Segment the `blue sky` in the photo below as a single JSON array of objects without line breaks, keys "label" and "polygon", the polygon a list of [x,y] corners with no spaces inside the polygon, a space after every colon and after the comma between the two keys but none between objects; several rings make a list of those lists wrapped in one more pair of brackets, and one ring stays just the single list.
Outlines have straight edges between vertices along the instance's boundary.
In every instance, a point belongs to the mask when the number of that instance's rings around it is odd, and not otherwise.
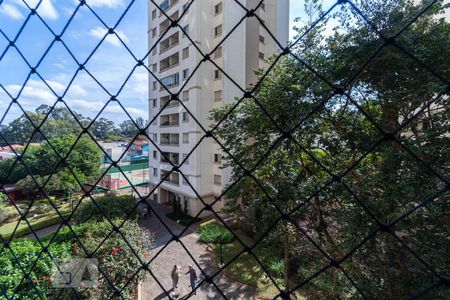
[{"label": "blue sky", "polygon": [[[111,94],[115,95],[121,85],[130,74],[132,75],[120,93],[118,98],[134,118],[140,116],[147,118],[147,74],[144,68],[138,68],[132,72],[136,62],[116,36],[108,35],[95,53],[87,62],[86,68],[103,86]],[[106,33],[106,27],[86,6],[82,6],[73,19],[62,36],[64,42],[79,62],[84,62]],[[76,76],[66,93],[64,99],[72,109],[85,115],[92,117],[96,115],[110,97],[85,71],[81,71]],[[60,42],[56,42],[37,68],[38,72],[58,95],[62,95],[76,73],[77,64]],[[147,0],[136,0],[127,12],[117,28],[117,33],[137,58],[143,58],[147,51]],[[53,39],[52,34],[36,16],[32,16],[17,40],[16,46],[31,66],[35,66],[43,55]],[[4,35],[10,40],[13,40],[30,12],[24,1],[31,7],[35,7],[39,0],[3,0],[0,5],[0,29],[4,32],[0,36],[0,54],[6,49],[8,42]],[[0,62],[0,83],[12,96],[16,97],[30,70],[16,49],[10,47]],[[77,7],[78,0],[43,0],[37,11],[42,18],[55,33],[59,34]],[[18,101],[27,110],[33,110],[40,104],[53,104],[57,98],[37,75],[33,74],[26,84]],[[110,27],[114,25],[130,3],[128,0],[87,0],[93,11]],[[110,104],[102,115],[117,122],[127,118],[118,105]],[[291,0],[291,19],[304,15],[303,1]],[[0,89],[0,118],[4,115],[11,98]],[[18,107],[13,106],[2,123],[5,124],[20,114]]]}]

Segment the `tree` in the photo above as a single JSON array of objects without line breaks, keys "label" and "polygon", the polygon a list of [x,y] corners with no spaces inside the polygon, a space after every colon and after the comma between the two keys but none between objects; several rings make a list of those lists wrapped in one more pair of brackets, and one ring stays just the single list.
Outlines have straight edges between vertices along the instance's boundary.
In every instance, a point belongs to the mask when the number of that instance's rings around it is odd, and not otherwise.
[{"label": "tree", "polygon": [[220,263],[222,264],[224,263],[223,258],[223,244],[227,244],[232,242],[234,238],[233,234],[229,230],[222,226],[214,223],[210,223],[212,224],[207,224],[199,229],[200,233],[200,240],[205,243],[218,244],[220,248]]},{"label": "tree", "polygon": [[[338,260],[344,257],[376,228],[384,228],[379,224],[389,224],[445,186],[435,172],[448,179],[449,143],[448,134],[450,109],[448,94],[438,96],[447,86],[445,82],[392,45],[384,47],[376,56],[371,57],[383,40],[354,11],[344,6],[332,16],[340,21],[332,36],[324,36],[326,22],[309,31],[292,52],[330,82],[342,87],[346,94],[334,93],[333,87],[315,75],[296,59],[291,57],[282,59],[261,84],[256,95],[257,102],[247,98],[220,126],[216,133],[239,163],[229,156],[225,158],[232,171],[232,183],[254,167],[253,177],[245,176],[226,195],[229,200],[227,211],[235,216],[257,239],[284,211],[290,213],[288,220],[279,221],[264,239],[283,250],[273,255],[284,257],[285,288],[290,291],[289,283],[299,283],[327,263],[327,256]],[[407,298],[436,280],[427,268],[418,260],[389,232],[379,232],[342,263],[349,275],[368,298]],[[448,213],[448,195],[444,195],[399,223],[391,230],[443,275],[449,272],[448,255],[450,243],[441,237],[449,235],[448,228],[441,226]],[[444,78],[450,78],[450,67],[440,62],[450,60],[450,24],[436,17],[444,8],[439,0],[434,7],[396,38],[396,42]],[[357,5],[384,35],[393,36],[424,8],[412,1],[357,1]],[[339,269],[332,268],[306,286],[304,291],[314,297],[325,298],[354,296],[355,290]],[[433,105],[426,109],[411,123],[405,122],[434,97],[438,97]],[[234,104],[214,111],[212,119],[216,122],[222,119]],[[371,147],[384,135],[379,128],[395,137],[401,145],[388,134],[378,147]],[[313,2],[307,7],[311,15],[321,10]],[[431,297],[445,297],[445,290],[431,291]],[[425,167],[401,146],[403,145],[425,162]],[[306,32],[314,18],[312,16],[298,33]],[[334,178],[333,184],[322,186]],[[261,108],[269,112],[270,119]],[[305,232],[315,245],[305,237]]]},{"label": "tree", "polygon": [[[9,183],[14,183],[21,181],[19,185],[26,190],[30,192],[37,191],[38,188],[31,177],[29,173],[33,175],[40,185],[45,183],[46,179],[51,175],[49,184],[46,188],[47,192],[58,191],[76,191],[81,189],[79,182],[84,184],[91,180],[96,180],[100,174],[102,152],[97,144],[88,136],[83,136],[76,143],[76,137],[68,135],[64,137],[51,139],[39,146],[30,146],[23,154],[23,162],[16,162],[10,173],[10,170],[14,163],[15,159],[7,159],[0,162],[0,178],[2,182]],[[61,161],[61,157],[66,158],[67,165]]]},{"label": "tree", "polygon": [[135,120],[136,125],[134,124],[132,120],[126,120],[119,124],[120,132],[121,135],[126,137],[133,138],[139,131],[139,129],[141,129],[145,128],[146,124],[146,122],[143,118],[139,117]]},{"label": "tree", "polygon": [[114,128],[115,126],[113,121],[107,119],[102,117],[95,121],[92,127],[92,132],[96,139],[103,140],[107,140],[111,134],[112,135],[114,132]]}]

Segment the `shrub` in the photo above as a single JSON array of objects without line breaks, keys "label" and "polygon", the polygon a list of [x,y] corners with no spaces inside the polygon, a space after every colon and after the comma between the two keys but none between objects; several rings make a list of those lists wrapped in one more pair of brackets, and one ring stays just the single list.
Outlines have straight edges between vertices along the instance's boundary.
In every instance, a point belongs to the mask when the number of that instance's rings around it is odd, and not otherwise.
[{"label": "shrub", "polygon": [[270,274],[278,278],[283,278],[285,271],[284,263],[283,259],[275,257],[273,257],[269,259],[268,263],[268,267]]},{"label": "shrub", "polygon": [[5,206],[0,208],[0,224],[4,224],[10,222],[11,220],[20,216],[17,210],[14,206],[10,205],[12,206]]},{"label": "shrub", "polygon": [[74,215],[74,219],[77,224],[81,224],[92,221],[100,222],[105,218],[104,214],[110,219],[118,219],[123,220],[127,215],[131,213],[129,220],[137,220],[139,216],[137,209],[135,209],[136,203],[135,199],[130,195],[123,195],[121,196],[111,195],[95,198],[95,201],[101,210],[93,203],[91,199],[87,198],[83,200],[84,204],[79,207]]},{"label": "shrub", "polygon": [[[40,298],[33,285],[38,289],[43,299],[74,299],[73,290],[52,289],[50,282],[53,270],[53,263],[48,254],[42,253],[42,247],[37,241],[29,239],[17,239],[10,243],[12,249],[25,270],[29,270],[35,261],[36,263],[30,275],[32,282],[25,280],[18,286],[24,275],[11,252],[5,249],[0,257],[0,285],[9,296],[13,295],[16,289],[15,299],[33,300]],[[100,268],[104,273],[116,286],[123,287],[134,273],[141,265],[138,259],[133,253],[120,234],[115,232],[108,236],[113,229],[107,220],[101,222],[87,223],[80,226],[74,225],[72,228],[87,251],[92,252],[97,249],[93,257],[98,259]],[[59,231],[48,249],[50,254],[56,258],[85,257],[85,253],[74,237],[70,229],[66,227]],[[126,222],[120,229],[122,234],[142,261],[147,261],[147,251],[151,248],[152,236],[150,232],[141,228],[136,222]],[[99,289],[77,289],[82,299],[110,299],[114,292],[103,275],[99,275]],[[133,294],[138,281],[146,278],[148,272],[140,272],[123,291],[123,299],[131,299],[135,298]],[[53,238],[52,233],[41,239],[44,244]],[[103,243],[105,236],[109,237]],[[102,247],[97,248],[103,241]]]},{"label": "shrub", "polygon": [[[115,232],[111,233],[112,229],[111,225],[106,219],[101,222],[89,223],[73,227],[79,238],[84,248],[91,253],[96,250],[92,258],[97,258],[101,269],[111,282],[120,287],[124,286],[135,272],[140,269],[141,265],[139,260],[119,233]],[[150,249],[153,238],[150,232],[140,227],[136,222],[126,222],[119,230],[142,261],[148,261],[147,252]],[[78,290],[87,299],[108,299],[113,298],[114,291],[108,283],[104,276],[100,275],[98,279],[99,289],[94,289]],[[77,256],[77,255],[84,256],[85,254],[83,250],[68,228],[64,228],[61,232],[55,239],[55,241],[70,240],[72,244],[72,255]],[[123,291],[122,295],[124,299],[135,299],[134,293],[136,284],[148,276],[148,272],[140,272]],[[68,289],[66,297],[69,297],[71,293]],[[108,235],[108,239],[104,240]],[[99,246],[103,241],[103,245]]]},{"label": "shrub", "polygon": [[205,225],[204,226],[200,228],[200,240],[205,243],[224,244],[230,243],[233,241],[234,237],[232,233],[226,228],[220,225],[213,223]]},{"label": "shrub", "polygon": [[[26,239],[14,240],[10,245],[12,250],[23,268],[28,271],[34,265],[30,275],[31,283],[29,280],[25,280],[19,285],[24,275],[15,258],[10,251],[4,251],[0,257],[0,264],[2,267],[0,273],[0,284],[9,297],[15,295],[14,299],[31,300],[39,298],[36,288],[40,292],[43,299],[47,299],[46,296],[49,292],[49,279],[52,274],[52,268],[53,264],[52,260],[48,254],[42,253],[37,260],[38,256],[42,251],[42,247],[37,241]],[[66,243],[60,244],[53,244],[49,249],[52,255],[59,258],[70,257],[70,244]],[[36,289],[32,287],[35,285]]]},{"label": "shrub", "polygon": [[217,220],[215,219],[210,219],[210,220],[203,222],[199,225],[199,230],[202,230],[203,227],[213,224],[217,224]]}]

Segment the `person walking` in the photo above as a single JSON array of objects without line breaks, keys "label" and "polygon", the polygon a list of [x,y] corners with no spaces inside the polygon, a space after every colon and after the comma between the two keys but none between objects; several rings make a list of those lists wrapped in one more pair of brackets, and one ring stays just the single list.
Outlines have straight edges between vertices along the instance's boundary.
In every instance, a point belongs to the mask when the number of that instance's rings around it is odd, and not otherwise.
[{"label": "person walking", "polygon": [[172,287],[173,293],[172,291],[172,296],[175,297],[178,295],[177,292],[178,285],[179,279],[179,269],[177,265],[174,265],[174,266],[171,273],[172,283]]},{"label": "person walking", "polygon": [[144,207],[143,208],[143,215],[145,221],[148,218],[146,217],[151,217],[151,210],[148,203],[145,203]]},{"label": "person walking", "polygon": [[184,274],[189,274],[190,282],[192,291],[194,295],[196,294],[195,289],[196,287],[197,275],[195,271],[191,265],[189,265],[188,268],[188,272]]}]

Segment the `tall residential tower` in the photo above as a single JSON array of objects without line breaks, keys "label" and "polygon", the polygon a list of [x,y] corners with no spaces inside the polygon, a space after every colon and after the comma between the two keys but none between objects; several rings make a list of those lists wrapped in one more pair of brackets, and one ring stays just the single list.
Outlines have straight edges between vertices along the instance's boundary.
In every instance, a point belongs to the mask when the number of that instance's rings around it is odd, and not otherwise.
[{"label": "tall residential tower", "polygon": [[[246,18],[236,29],[235,27],[247,13],[239,4],[249,9],[255,9],[261,0],[196,0],[188,7],[190,0],[166,0],[158,2],[160,8],[175,21],[187,10],[179,23],[195,44],[204,53],[209,53],[226,37],[225,41],[214,53],[211,58],[221,69],[233,79],[234,83],[209,61],[202,63],[203,57],[179,27],[170,27],[170,22],[151,1],[149,5],[149,49],[153,49],[149,57],[149,68],[171,92],[176,93],[188,81],[180,94],[180,98],[193,116],[207,129],[210,124],[209,118],[212,110],[232,101],[243,94],[235,84],[245,89],[257,80],[254,70],[265,66],[265,59],[276,53],[282,51],[269,34],[255,17]],[[149,84],[149,121],[158,116],[149,129],[149,136],[175,165],[181,163],[205,134],[180,103],[173,101],[158,115],[161,110],[170,99],[169,93],[150,75]],[[203,140],[180,168],[181,172],[187,176],[190,183],[205,202],[210,203],[220,194],[230,176],[228,169],[222,168],[220,147],[211,138]],[[255,12],[263,21],[269,30],[284,47],[289,39],[289,0],[265,0]],[[182,204],[187,203],[189,215],[195,215],[204,207],[193,190],[179,173],[173,172],[159,187],[154,198],[163,203],[178,197]],[[149,162],[150,172],[150,184],[155,186],[172,170],[172,166],[156,149],[152,149]],[[218,210],[223,204],[222,200],[213,207]],[[162,39],[153,47],[162,35]]]}]

